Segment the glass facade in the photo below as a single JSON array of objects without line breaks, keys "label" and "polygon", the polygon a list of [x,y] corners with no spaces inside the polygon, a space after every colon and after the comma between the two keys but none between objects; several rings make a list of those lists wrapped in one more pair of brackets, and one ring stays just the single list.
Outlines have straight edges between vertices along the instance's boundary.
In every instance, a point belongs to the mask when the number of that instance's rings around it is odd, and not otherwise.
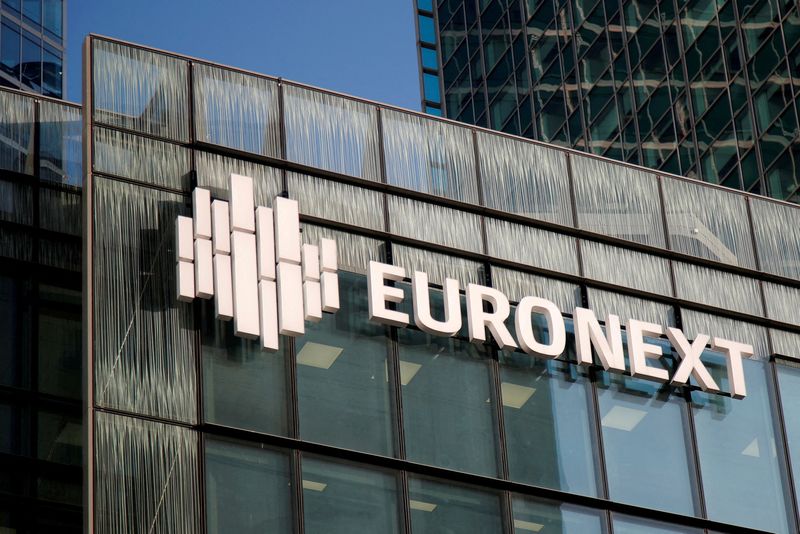
[{"label": "glass facade", "polygon": [[82,371],[81,180],[81,108],[51,99],[0,89],[0,532],[82,532],[82,490],[83,476]]},{"label": "glass facade", "polygon": [[797,138],[800,14],[798,3],[773,0],[724,1],[680,0],[440,0],[417,3],[424,111],[449,118],[656,169],[794,202],[800,202],[800,147]]},{"label": "glass facade", "polygon": [[3,0],[0,4],[0,86],[10,87],[38,93],[48,97],[60,98],[64,97],[65,83],[64,71],[66,0]]},{"label": "glass facade", "polygon": [[[94,386],[89,408],[95,431],[88,468],[96,482],[90,501],[96,532],[138,532],[142,523],[168,532],[499,532],[525,534],[532,532],[795,532],[798,526],[796,390],[800,320],[792,299],[800,289],[797,254],[800,211],[792,205],[539,144],[192,59],[91,36],[94,92],[85,135],[94,145],[86,179],[91,191],[87,306],[91,309],[87,377]],[[258,342],[234,336],[232,324],[215,319],[213,301],[176,301],[174,217],[192,213],[192,189],[198,183],[212,190],[213,198],[228,199],[224,180],[232,172],[254,177],[256,204],[270,207],[276,194],[299,200],[303,242],[315,243],[325,235],[338,241],[340,310],[317,323],[307,322],[303,336],[282,338],[277,353],[261,352]],[[453,337],[437,337],[415,327],[382,326],[368,321],[366,267],[371,259],[429,273],[433,314],[441,320],[445,277],[499,288],[516,304],[525,294],[549,298],[565,311],[568,349],[556,360],[469,341],[464,325]],[[745,362],[747,398],[701,392],[697,385],[663,385],[577,363],[571,311],[576,305],[683,329],[691,340],[704,332],[753,344],[756,354]],[[730,390],[721,356],[707,347],[701,358],[726,392]],[[665,338],[649,340],[664,348],[658,365],[675,370],[677,358]],[[547,322],[535,315],[531,326],[538,340],[550,338]],[[398,310],[411,313],[409,279],[397,283],[407,297]],[[152,101],[161,105],[158,116],[146,112]],[[18,424],[19,413],[7,410],[9,424]]]}]

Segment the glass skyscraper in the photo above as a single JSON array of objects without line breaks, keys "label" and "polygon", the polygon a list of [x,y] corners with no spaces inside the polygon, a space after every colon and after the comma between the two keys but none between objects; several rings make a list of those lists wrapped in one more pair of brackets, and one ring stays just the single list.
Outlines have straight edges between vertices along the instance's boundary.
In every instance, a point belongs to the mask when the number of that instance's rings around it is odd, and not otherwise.
[{"label": "glass skyscraper", "polygon": [[794,0],[416,0],[424,111],[431,113],[660,170],[794,202],[800,202],[800,132],[797,119],[800,112],[800,8]]},{"label": "glass skyscraper", "polygon": [[65,81],[64,75],[65,27],[66,0],[2,0],[0,7],[0,85],[29,91],[60,99],[64,96]]}]

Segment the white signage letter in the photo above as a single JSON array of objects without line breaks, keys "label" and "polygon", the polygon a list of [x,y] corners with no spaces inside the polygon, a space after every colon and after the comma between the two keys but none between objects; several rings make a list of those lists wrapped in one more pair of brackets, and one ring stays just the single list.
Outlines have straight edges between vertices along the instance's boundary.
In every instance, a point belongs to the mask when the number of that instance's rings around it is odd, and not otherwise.
[{"label": "white signage letter", "polygon": [[[515,316],[515,328],[520,347],[528,354],[534,354],[548,358],[558,358],[564,351],[566,343],[566,330],[564,321],[560,311],[555,304],[548,300],[531,296],[527,296],[522,299],[517,306]],[[532,313],[539,313],[545,317],[550,340],[548,345],[535,340],[531,318]]]},{"label": "white signage letter", "polygon": [[740,399],[746,397],[746,391],[744,374],[742,362],[742,357],[748,358],[753,356],[754,351],[751,345],[736,342],[721,338],[714,337],[712,341],[712,349],[723,352],[727,359],[727,364],[728,378],[731,390],[731,397]]},{"label": "white signage letter", "polygon": [[401,288],[384,285],[384,280],[400,281],[405,278],[405,272],[402,267],[389,265],[370,260],[368,274],[368,298],[369,320],[375,322],[387,325],[405,327],[409,322],[408,314],[385,308],[387,302],[401,303],[404,295]]},{"label": "white signage letter", "polygon": [[663,368],[649,367],[648,359],[656,360],[663,355],[662,347],[645,341],[643,337],[658,337],[663,334],[663,328],[659,325],[642,321],[630,319],[627,324],[629,362],[631,376],[639,378],[648,378],[663,382],[669,382],[669,375],[667,370]]},{"label": "white signage letter", "polygon": [[684,333],[679,329],[669,327],[666,334],[679,356],[680,363],[671,381],[672,384],[683,385],[687,384],[690,374],[695,378],[703,391],[719,392],[720,389],[700,359],[702,353],[709,339],[707,335],[701,334],[696,337],[694,341],[690,343]]},{"label": "white signage letter", "polygon": [[[510,312],[510,305],[507,298],[499,290],[475,284],[468,284],[466,292],[468,324],[469,337],[471,342],[486,342],[485,331],[487,327],[497,342],[500,349],[508,347],[514,348],[518,347],[504,323]],[[483,301],[490,302],[493,312],[485,312],[483,308]]]},{"label": "white signage letter", "polygon": [[625,368],[623,347],[619,319],[616,315],[609,314],[606,319],[606,331],[605,335],[596,317],[592,311],[578,306],[574,311],[574,316],[576,348],[578,363],[584,365],[591,365],[593,361],[592,354],[592,346],[594,347],[605,370],[612,369],[624,372]]},{"label": "white signage letter", "polygon": [[444,304],[444,321],[439,321],[433,318],[431,313],[427,273],[415,271],[412,277],[412,287],[414,322],[423,331],[433,335],[452,336],[458,332],[462,323],[459,294],[459,284],[457,280],[449,278],[445,280],[443,296]]}]

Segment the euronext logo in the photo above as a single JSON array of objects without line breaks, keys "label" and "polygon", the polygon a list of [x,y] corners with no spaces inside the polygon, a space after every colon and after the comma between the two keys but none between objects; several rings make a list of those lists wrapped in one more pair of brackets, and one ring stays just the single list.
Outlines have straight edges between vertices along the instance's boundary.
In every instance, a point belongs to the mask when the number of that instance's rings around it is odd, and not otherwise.
[{"label": "euronext logo", "polygon": [[279,349],[279,335],[299,336],[304,334],[304,321],[319,322],[323,312],[333,313],[339,309],[339,303],[336,242],[330,239],[321,239],[319,246],[301,243],[298,202],[277,196],[272,207],[255,206],[252,177],[231,174],[230,179],[230,201],[212,200],[209,189],[197,188],[193,191],[193,217],[178,216],[176,221],[177,259],[177,295],[179,300],[191,302],[194,298],[215,299],[215,315],[222,320],[233,320],[235,336],[260,340],[263,349],[273,351]]}]

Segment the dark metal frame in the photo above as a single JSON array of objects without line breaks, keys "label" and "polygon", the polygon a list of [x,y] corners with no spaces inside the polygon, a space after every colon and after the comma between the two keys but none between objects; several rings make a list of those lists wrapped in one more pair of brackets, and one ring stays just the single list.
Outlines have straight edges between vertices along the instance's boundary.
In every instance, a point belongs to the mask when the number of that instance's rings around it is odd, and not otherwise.
[{"label": "dark metal frame", "polygon": [[[518,483],[503,479],[454,471],[404,460],[402,399],[400,393],[396,329],[390,329],[388,358],[390,363],[390,383],[394,392],[395,431],[397,433],[398,459],[302,441],[294,437],[256,433],[203,422],[202,402],[198,403],[200,420],[197,424],[188,424],[95,406],[90,394],[87,397],[89,416],[92,417],[92,410],[139,418],[144,420],[167,422],[200,431],[202,435],[239,439],[253,443],[265,443],[294,451],[291,455],[295,488],[294,501],[297,528],[302,532],[302,487],[299,471],[300,455],[304,452],[357,462],[402,472],[400,488],[405,504],[403,505],[403,521],[407,533],[410,529],[408,504],[408,472],[504,492],[505,528],[511,528],[508,499],[511,492],[535,497],[548,498],[617,513],[659,519],[683,525],[723,530],[728,532],[759,532],[702,518],[652,510],[599,498],[592,498]],[[386,183],[381,109],[397,109],[390,106],[375,104],[378,109],[379,151],[382,177],[381,183],[323,170],[286,160],[283,108],[280,105],[282,158],[260,156],[195,140],[193,128],[190,134],[193,140],[186,144],[111,126],[120,131],[200,150],[279,168],[284,176],[289,170],[384,193],[384,203],[390,194],[425,202],[433,203],[482,216],[488,216],[543,229],[553,230],[576,238],[576,252],[580,260],[580,238],[631,249],[666,258],[674,258],[721,271],[749,275],[760,281],[774,281],[799,288],[800,281],[727,265],[603,235],[545,222],[537,221],[485,207],[403,189]],[[473,253],[389,233],[388,210],[384,208],[385,231],[370,230],[310,216],[303,216],[302,221],[379,239],[385,243],[387,254],[391,254],[391,243],[398,243],[480,262],[488,275],[493,265],[540,274],[580,285],[585,300],[587,287],[606,289],[624,294],[666,303],[675,307],[678,314],[683,307],[774,328],[800,332],[800,327],[675,298],[586,279],[584,277],[555,272],[495,258],[482,253]],[[86,199],[85,261],[88,263],[84,273],[86,334],[87,378],[91,382],[93,337],[91,285],[92,235],[91,178],[93,174],[91,145],[94,120],[91,103],[91,81],[88,70],[85,72],[84,149],[87,161],[84,193]],[[287,346],[290,362],[287,378],[290,380],[291,410],[291,436],[298,436],[294,344],[291,340]],[[91,35],[87,40],[85,51],[87,69],[92,65],[90,56],[93,40],[107,40],[157,53],[157,50]],[[578,222],[571,176],[571,154],[606,159],[566,149],[573,215]],[[126,182],[185,195],[189,192],[160,187],[117,176],[105,176]],[[90,526],[95,512],[92,509],[94,485],[87,485],[87,520]],[[495,351],[492,359],[494,397],[499,398]],[[477,158],[477,143],[473,149],[476,151],[477,189],[482,194],[479,158]],[[595,427],[591,431],[602,440],[596,405],[594,409]],[[259,77],[277,81],[280,95],[284,84],[312,88],[260,75]],[[86,425],[89,443],[85,450],[92,455],[92,424]],[[193,63],[210,63],[165,53],[188,61],[190,70]],[[504,434],[497,437],[501,453],[505,451]],[[367,103],[373,103],[323,90],[321,92]],[[602,475],[604,456],[601,452],[598,459]],[[694,466],[697,469],[697,451],[693,448]],[[89,464],[89,478],[93,482],[93,467]],[[197,466],[198,476],[203,477],[203,466]],[[497,422],[502,429],[502,408]],[[472,128],[472,139],[481,128]],[[690,435],[694,444],[694,432],[691,425]],[[590,396],[596,404],[596,394]],[[202,359],[198,359],[198,366],[202,365]],[[202,370],[198,369],[198,376],[202,376]],[[662,219],[665,219],[662,202]],[[221,67],[236,72],[240,70]],[[638,169],[638,167],[613,162]],[[605,484],[605,476],[599,478]],[[200,503],[202,511],[206,503]]]}]

